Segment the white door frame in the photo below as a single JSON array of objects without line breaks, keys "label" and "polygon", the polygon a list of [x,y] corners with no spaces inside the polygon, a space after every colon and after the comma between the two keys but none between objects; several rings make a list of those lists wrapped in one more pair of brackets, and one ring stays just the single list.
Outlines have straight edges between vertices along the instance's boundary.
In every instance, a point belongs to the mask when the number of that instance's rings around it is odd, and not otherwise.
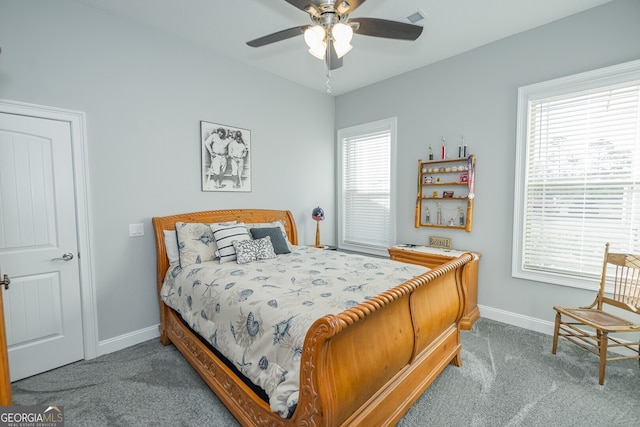
[{"label": "white door frame", "polygon": [[90,221],[88,197],[88,159],[86,147],[86,120],[85,113],[76,111],[0,99],[0,112],[55,120],[68,122],[70,126],[73,160],[73,170],[75,190],[75,206],[77,218],[76,222],[79,255],[78,259],[79,267],[81,295],[81,310],[83,326],[84,356],[86,360],[98,357],[98,344],[96,298],[90,239]]}]

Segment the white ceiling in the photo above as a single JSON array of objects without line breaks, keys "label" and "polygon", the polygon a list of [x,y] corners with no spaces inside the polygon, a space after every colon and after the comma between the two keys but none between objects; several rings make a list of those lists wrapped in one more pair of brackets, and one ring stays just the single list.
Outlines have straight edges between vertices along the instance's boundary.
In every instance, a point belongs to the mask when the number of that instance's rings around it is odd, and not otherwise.
[{"label": "white ceiling", "polygon": [[[424,27],[422,35],[415,41],[389,40],[355,34],[352,42],[353,48],[343,59],[343,67],[331,72],[331,95],[339,95],[412,70],[497,40],[553,21],[611,1],[605,0],[367,0],[350,16],[402,20],[419,10],[427,17],[417,24]],[[223,55],[318,91],[327,92],[324,63],[308,54],[303,38],[297,37],[255,49],[246,45],[247,41],[284,29],[311,23],[308,15],[283,0],[74,0],[80,3],[121,16],[141,24],[151,26],[197,44],[210,52]]]}]

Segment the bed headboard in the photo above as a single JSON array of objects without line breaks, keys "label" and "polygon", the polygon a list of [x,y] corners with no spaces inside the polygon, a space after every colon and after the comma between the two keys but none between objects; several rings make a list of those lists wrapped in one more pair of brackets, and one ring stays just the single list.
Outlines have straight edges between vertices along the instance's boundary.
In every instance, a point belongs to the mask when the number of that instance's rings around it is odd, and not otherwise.
[{"label": "bed headboard", "polygon": [[234,220],[246,223],[258,223],[280,221],[284,224],[290,242],[294,245],[298,245],[297,231],[295,222],[292,213],[287,210],[243,209],[235,209],[231,210],[217,210],[196,212],[180,214],[162,217],[153,217],[152,220],[156,242],[157,278],[157,290],[159,294],[167,270],[169,266],[164,239],[164,230],[175,230],[175,222],[210,223],[226,222]]}]

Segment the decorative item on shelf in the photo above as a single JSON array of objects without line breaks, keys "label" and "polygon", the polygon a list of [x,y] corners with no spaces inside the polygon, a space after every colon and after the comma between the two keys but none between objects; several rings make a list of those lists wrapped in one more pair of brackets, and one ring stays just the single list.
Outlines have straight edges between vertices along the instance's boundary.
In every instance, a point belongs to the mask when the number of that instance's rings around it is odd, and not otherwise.
[{"label": "decorative item on shelf", "polygon": [[459,182],[462,184],[464,184],[468,183],[468,174],[466,173],[462,173],[459,178]]},{"label": "decorative item on shelf", "polygon": [[446,142],[445,137],[442,137],[441,140],[442,140],[441,155],[441,159],[444,160],[446,159]]},{"label": "decorative item on shelf", "polygon": [[467,163],[467,165],[469,172],[468,182],[469,190],[469,194],[468,198],[470,199],[474,199],[475,197],[474,191],[475,181],[474,177],[475,171],[475,164],[473,156],[469,156]]},{"label": "decorative item on shelf", "polygon": [[426,184],[431,184],[433,182],[433,178],[430,176],[424,176],[423,178],[423,182]]},{"label": "decorative item on shelf", "polygon": [[464,218],[464,213],[462,208],[460,207],[458,207],[459,224],[460,226],[464,226],[465,225]]},{"label": "decorative item on shelf", "polygon": [[429,145],[429,161],[434,160],[433,152],[432,147],[433,146]]},{"label": "decorative item on shelf", "polygon": [[459,146],[459,150],[458,157],[461,158],[466,158],[467,156],[467,146],[464,140],[464,135],[461,135],[461,145]]},{"label": "decorative item on shelf", "polygon": [[320,244],[320,232],[319,223],[325,219],[325,214],[323,209],[318,206],[318,207],[314,208],[312,212],[312,217],[316,222],[316,228],[315,247],[320,248],[324,247],[324,246]]},{"label": "decorative item on shelf", "polygon": [[434,198],[438,197],[438,193],[439,195],[438,191],[433,191],[432,193],[432,197]]},{"label": "decorative item on shelf", "polygon": [[429,247],[445,249],[446,250],[451,250],[452,248],[452,239],[450,238],[433,236],[429,236],[428,239],[428,245]]},{"label": "decorative item on shelf", "polygon": [[449,225],[450,226],[455,226],[455,223],[453,218],[450,218]]},{"label": "decorative item on shelf", "polygon": [[443,198],[453,198],[454,192],[455,191],[443,191]]},{"label": "decorative item on shelf", "polygon": [[427,224],[431,224],[430,219],[430,212],[427,206],[425,209],[425,223]]},{"label": "decorative item on shelf", "polygon": [[442,207],[440,203],[438,202],[436,203],[437,209],[436,224],[438,225],[442,225]]}]

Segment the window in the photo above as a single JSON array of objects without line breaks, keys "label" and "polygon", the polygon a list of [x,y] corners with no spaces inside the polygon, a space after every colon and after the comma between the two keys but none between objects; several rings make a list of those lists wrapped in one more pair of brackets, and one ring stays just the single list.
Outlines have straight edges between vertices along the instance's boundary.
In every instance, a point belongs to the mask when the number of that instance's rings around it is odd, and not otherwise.
[{"label": "window", "polygon": [[338,240],[339,248],[378,255],[388,255],[387,249],[395,242],[395,202],[391,189],[395,187],[395,170],[396,119],[392,118],[339,130],[338,135],[338,198]]},{"label": "window", "polygon": [[640,60],[629,63],[520,88],[518,103],[518,123],[512,273],[516,277],[596,290],[600,276],[605,242],[611,242],[611,252],[640,252]]}]

